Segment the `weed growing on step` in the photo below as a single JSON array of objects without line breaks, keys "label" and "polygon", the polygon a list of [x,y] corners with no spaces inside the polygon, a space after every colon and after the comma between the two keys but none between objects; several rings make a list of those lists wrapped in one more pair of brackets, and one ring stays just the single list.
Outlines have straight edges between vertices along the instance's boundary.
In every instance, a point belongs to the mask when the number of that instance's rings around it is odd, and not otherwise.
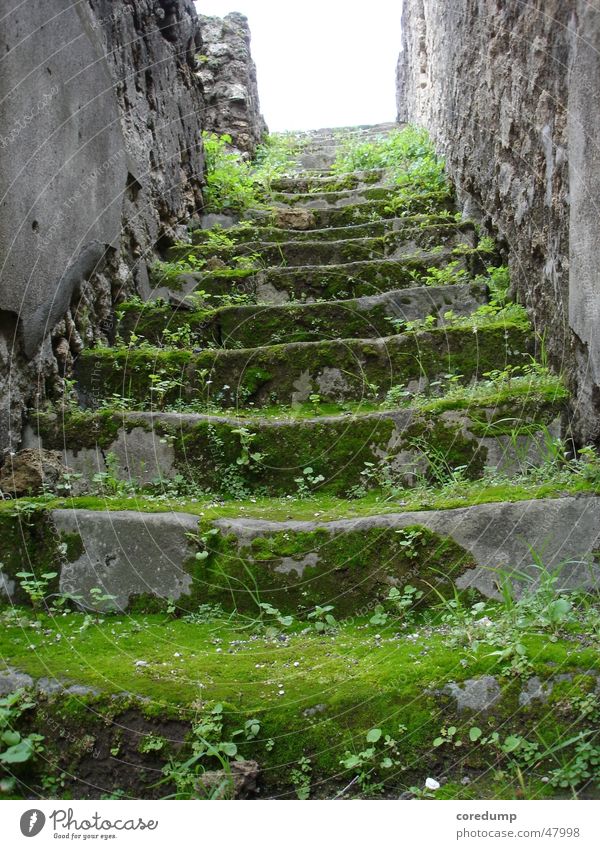
[{"label": "weed growing on step", "polygon": [[214,212],[229,212],[240,213],[252,208],[260,208],[265,206],[273,180],[292,170],[302,144],[292,136],[280,135],[269,136],[263,145],[258,148],[253,162],[249,161],[231,148],[232,140],[228,134],[219,136],[213,133],[203,132],[203,139],[206,167],[206,186],[203,192],[207,208]]},{"label": "weed growing on step", "polygon": [[440,184],[439,178],[443,179],[443,163],[437,158],[426,131],[410,126],[401,130],[397,130],[370,141],[351,139],[341,141],[335,162],[332,167],[332,172],[341,175],[356,171],[386,170],[393,179],[419,179],[419,175],[426,173],[438,176],[433,181],[436,186]]},{"label": "weed growing on step", "polygon": [[40,610],[44,605],[45,600],[48,596],[51,583],[57,578],[58,572],[45,572],[37,575],[31,572],[21,571],[16,574],[21,588],[26,594],[34,610]]},{"label": "weed growing on step", "polygon": [[[22,691],[18,691],[0,698],[0,762],[9,768],[17,764],[22,764],[30,760],[43,751],[42,744],[45,737],[36,733],[23,734],[14,727],[23,714],[36,707],[35,702]],[[15,779],[8,777],[7,781],[10,787],[14,787],[16,783]],[[4,792],[10,788],[3,788]]]},{"label": "weed growing on step", "polygon": [[155,289],[163,287],[178,289],[180,286],[180,279],[182,275],[192,273],[198,273],[202,271],[206,265],[206,261],[191,252],[186,258],[171,262],[157,261],[150,267],[150,273],[152,284]]},{"label": "weed growing on step", "polygon": [[230,148],[232,137],[226,134],[219,136],[213,133],[204,132],[202,136],[204,148],[206,169],[206,185],[204,189],[204,196],[207,208],[214,212],[240,212],[252,207],[262,206],[263,200],[252,177],[252,165]]},{"label": "weed growing on step", "polygon": [[[384,782],[375,780],[377,776],[384,777],[385,773],[393,769],[397,769],[402,766],[402,760],[398,746],[398,740],[383,732],[382,728],[370,728],[365,737],[366,747],[358,752],[346,751],[340,763],[345,769],[356,773],[355,780],[364,794],[370,796],[380,795],[384,789]],[[407,730],[407,726],[401,725],[398,728],[398,733],[401,737]]]},{"label": "weed growing on step", "polygon": [[[217,703],[212,706],[206,706],[193,724],[190,741],[191,755],[184,761],[172,756],[163,769],[164,778],[159,784],[172,784],[175,788],[175,793],[164,798],[186,799],[209,798],[231,798],[233,794],[232,761],[238,759],[238,746],[236,738],[246,742],[255,739],[260,731],[260,723],[258,719],[252,718],[246,721],[243,727],[226,734],[223,704]],[[209,767],[217,768],[218,772],[209,773]]]},{"label": "weed growing on step", "polygon": [[299,800],[306,800],[310,798],[311,787],[312,765],[311,759],[307,757],[301,757],[298,761],[296,767],[291,771],[290,778],[295,790],[296,795]]}]

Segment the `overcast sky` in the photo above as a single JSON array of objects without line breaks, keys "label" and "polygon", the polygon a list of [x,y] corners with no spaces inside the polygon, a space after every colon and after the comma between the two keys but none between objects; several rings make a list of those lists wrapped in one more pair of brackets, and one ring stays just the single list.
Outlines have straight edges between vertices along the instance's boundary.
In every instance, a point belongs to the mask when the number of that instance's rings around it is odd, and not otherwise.
[{"label": "overcast sky", "polygon": [[248,16],[252,34],[252,52],[257,65],[259,91],[262,110],[270,129],[274,131],[376,123],[395,120],[395,65],[400,45],[400,25],[401,3],[396,0],[296,0],[201,0],[195,3],[200,14],[223,16],[234,10]]}]

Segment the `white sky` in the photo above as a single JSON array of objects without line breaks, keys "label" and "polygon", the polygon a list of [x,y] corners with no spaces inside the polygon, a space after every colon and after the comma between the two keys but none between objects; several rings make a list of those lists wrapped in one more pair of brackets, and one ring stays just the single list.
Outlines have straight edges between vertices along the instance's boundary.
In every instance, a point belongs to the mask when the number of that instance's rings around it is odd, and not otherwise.
[{"label": "white sky", "polygon": [[252,53],[256,63],[262,111],[271,131],[306,129],[334,126],[380,123],[395,120],[395,66],[401,42],[400,31],[401,2],[396,0],[286,0],[197,0],[196,7],[201,14],[223,16],[235,10],[248,17],[252,35]]}]

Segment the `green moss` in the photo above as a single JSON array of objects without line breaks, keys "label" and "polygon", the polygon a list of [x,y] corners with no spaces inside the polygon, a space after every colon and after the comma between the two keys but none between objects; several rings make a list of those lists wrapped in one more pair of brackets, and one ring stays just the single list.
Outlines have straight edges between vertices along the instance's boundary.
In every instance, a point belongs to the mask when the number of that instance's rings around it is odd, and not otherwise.
[{"label": "green moss", "polygon": [[[324,401],[360,398],[367,392],[380,401],[392,385],[422,378],[436,379],[448,372],[458,372],[465,382],[507,362],[524,362],[531,345],[529,334],[520,323],[513,325],[507,323],[484,327],[474,334],[471,328],[442,328],[424,333],[407,334],[386,339],[385,344],[358,340],[317,342],[304,345],[278,345],[253,349],[250,357],[248,350],[207,351],[199,354],[181,350],[162,351],[105,349],[83,352],[77,363],[76,376],[84,396],[93,398],[101,385],[105,396],[112,393],[141,402],[150,401],[155,381],[161,381],[162,390],[157,403],[162,407],[179,399],[215,399],[225,406],[245,405],[249,401],[262,406],[273,402],[291,404],[298,395],[298,382],[307,379]],[[335,369],[341,377],[329,386],[318,387],[317,378],[326,369]]]},{"label": "green moss", "polygon": [[121,427],[126,426],[122,417],[120,418],[111,410],[90,411],[70,407],[68,408],[36,412],[32,418],[32,423],[46,448],[60,450],[66,445],[71,450],[76,451],[98,447],[105,448],[114,442]]},{"label": "green moss", "polygon": [[471,556],[450,540],[442,538],[421,526],[411,526],[401,531],[382,529],[334,534],[323,528],[310,532],[286,531],[265,537],[255,537],[249,545],[239,547],[236,537],[211,540],[211,555],[206,576],[206,592],[211,600],[221,602],[226,609],[259,614],[257,600],[265,601],[285,612],[308,610],[318,604],[333,604],[340,616],[363,615],[386,597],[390,587],[410,583],[431,595],[432,583],[439,592],[450,591],[453,578],[474,565]]},{"label": "green moss", "polygon": [[[47,512],[42,504],[36,504],[35,500],[4,501],[0,513],[0,536],[2,543],[0,570],[13,586],[11,593],[14,602],[19,603],[27,600],[27,596],[21,586],[17,573],[22,572],[33,573],[37,579],[44,573],[55,572],[59,563],[59,540],[55,537]],[[58,577],[47,582],[48,594],[56,593],[58,585]]]},{"label": "green moss", "polygon": [[[457,222],[449,216],[442,216],[435,214],[408,215],[394,221],[388,219],[370,220],[361,224],[355,224],[318,230],[294,231],[288,229],[256,225],[246,222],[239,226],[226,229],[227,236],[239,245],[248,242],[259,244],[278,242],[299,242],[319,240],[335,241],[353,238],[376,238],[384,235],[392,230],[405,235],[407,239],[422,236],[430,247],[439,244],[446,238],[457,232],[461,232],[463,228],[469,232],[473,230],[473,222],[467,221]],[[209,231],[196,230],[191,233],[194,244],[202,245],[207,240]]]},{"label": "green moss", "polygon": [[73,562],[79,559],[83,555],[85,548],[80,534],[76,533],[61,533],[60,540],[64,547],[65,551],[64,555],[67,562]]},{"label": "green moss", "polygon": [[[70,757],[71,773],[78,774],[79,764],[92,754],[85,741],[94,740],[101,762],[117,744],[123,754],[136,751],[147,734],[183,740],[192,723],[217,700],[224,705],[225,737],[241,727],[247,718],[256,717],[261,723],[259,738],[249,743],[240,742],[240,754],[260,761],[267,794],[290,792],[290,765],[303,756],[311,757],[314,793],[333,796],[332,785],[346,786],[353,774],[338,774],[344,752],[364,749],[366,731],[377,726],[397,740],[404,771],[384,777],[390,789],[422,784],[427,775],[449,774],[443,794],[449,799],[468,791],[459,783],[463,773],[473,775],[478,797],[511,798],[519,783],[515,775],[494,776],[488,768],[497,763],[497,753],[467,742],[462,748],[460,761],[431,745],[443,724],[455,723],[461,735],[473,724],[473,717],[458,714],[439,692],[447,682],[459,683],[482,674],[498,674],[499,661],[488,650],[448,646],[444,633],[428,633],[426,641],[414,642],[396,634],[396,625],[365,628],[362,622],[346,621],[333,637],[291,631],[285,643],[244,629],[245,619],[199,624],[170,620],[163,615],[113,617],[82,631],[83,615],[73,614],[55,619],[42,616],[42,627],[48,634],[33,653],[29,648],[32,636],[24,633],[25,621],[0,628],[0,650],[18,668],[36,677],[50,675],[96,688],[99,693],[43,699],[28,721],[48,737],[44,769],[55,744]],[[534,660],[534,673],[541,677],[574,671],[576,677],[557,686],[553,704],[513,709],[520,682],[499,678],[504,698],[485,718],[484,727],[546,740],[567,740],[585,726],[579,718],[560,712],[565,701],[590,689],[578,669],[598,670],[598,660],[594,652],[562,639],[550,645],[544,637],[525,637],[527,652]],[[535,776],[526,772],[524,781],[532,794],[539,792]],[[181,723],[169,733],[162,723],[170,721]],[[143,784],[135,789],[143,795],[153,792]],[[135,667],[136,658],[144,658],[147,667]],[[54,723],[60,723],[63,739],[56,734]],[[185,746],[178,748],[182,761],[187,754]],[[58,772],[66,765],[59,760]]]}]

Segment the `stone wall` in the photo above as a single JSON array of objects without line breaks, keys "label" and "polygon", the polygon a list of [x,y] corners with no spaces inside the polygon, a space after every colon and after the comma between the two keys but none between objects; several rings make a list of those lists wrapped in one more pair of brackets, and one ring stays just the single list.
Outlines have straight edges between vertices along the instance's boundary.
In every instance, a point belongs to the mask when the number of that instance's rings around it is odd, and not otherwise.
[{"label": "stone wall", "polygon": [[[201,66],[196,57],[208,51],[217,55],[224,82],[247,90],[253,116],[259,115],[255,70],[248,50],[249,34],[245,19],[233,14],[221,25],[225,34],[233,31],[235,44],[220,52],[217,43],[204,45],[193,0],[82,0],[5,0],[0,25],[3,47],[0,66],[0,452],[18,446],[27,409],[60,392],[75,355],[89,344],[113,339],[113,304],[129,292],[150,296],[148,268],[170,243],[186,234],[185,222],[202,212],[203,157],[200,131],[212,127],[212,105],[205,109]],[[220,111],[219,131],[241,133],[238,143],[250,151],[264,127],[255,116],[241,123],[234,97],[229,111]]]},{"label": "stone wall", "polygon": [[574,395],[575,433],[582,442],[600,438],[600,258],[597,202],[600,177],[598,146],[600,115],[600,62],[597,48],[600,36],[600,11],[584,0],[534,0],[526,5],[518,0],[453,0],[452,4],[429,0],[403,0],[402,49],[398,65],[398,119],[427,126],[440,152],[446,157],[449,172],[456,185],[459,203],[501,239],[508,253],[514,287],[519,299],[526,305],[556,367],[565,371]]},{"label": "stone wall", "polygon": [[223,18],[199,16],[202,45],[199,61],[200,67],[198,76],[202,84],[206,104],[205,129],[220,134],[228,133],[232,136],[233,146],[242,152],[252,155],[268,131],[260,110],[256,70],[250,51],[250,32],[247,19],[239,13],[232,13]]}]

